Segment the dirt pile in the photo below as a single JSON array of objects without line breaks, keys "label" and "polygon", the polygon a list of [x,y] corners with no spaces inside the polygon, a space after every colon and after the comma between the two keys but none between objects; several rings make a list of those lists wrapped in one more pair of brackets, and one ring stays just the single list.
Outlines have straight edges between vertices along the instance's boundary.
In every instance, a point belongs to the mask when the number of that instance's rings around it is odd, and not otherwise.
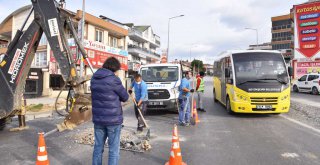
[{"label": "dirt pile", "polygon": [[[147,151],[151,149],[151,145],[150,145],[148,140],[146,140],[142,137],[135,134],[134,132],[122,129],[121,133],[120,142],[120,148],[123,150],[131,151],[136,152],[142,152]],[[94,145],[94,129],[92,128],[88,128],[83,131],[75,136],[75,142],[81,144],[90,145]],[[106,143],[106,147],[108,147],[107,142]]]}]

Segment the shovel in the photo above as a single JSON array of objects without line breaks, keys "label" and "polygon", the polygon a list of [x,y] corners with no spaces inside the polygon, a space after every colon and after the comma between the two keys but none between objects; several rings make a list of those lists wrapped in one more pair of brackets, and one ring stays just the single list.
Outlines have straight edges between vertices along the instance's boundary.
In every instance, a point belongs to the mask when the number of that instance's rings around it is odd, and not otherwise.
[{"label": "shovel", "polygon": [[149,140],[151,136],[150,135],[150,128],[146,122],[144,116],[143,116],[139,107],[137,104],[136,100],[135,100],[131,94],[130,95],[134,103],[138,110],[139,114],[143,121],[145,125],[148,130],[146,135],[147,139],[148,140]]}]

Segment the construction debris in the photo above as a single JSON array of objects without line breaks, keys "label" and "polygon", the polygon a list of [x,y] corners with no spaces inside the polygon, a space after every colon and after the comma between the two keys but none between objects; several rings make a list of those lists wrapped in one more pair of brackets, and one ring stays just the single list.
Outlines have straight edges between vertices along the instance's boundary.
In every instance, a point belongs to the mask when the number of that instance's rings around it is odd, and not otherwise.
[{"label": "construction debris", "polygon": [[[147,151],[151,149],[151,145],[150,145],[149,141],[140,136],[139,136],[132,131],[130,131],[122,129],[120,139],[120,149],[128,151],[138,152],[142,152]],[[75,136],[75,142],[81,144],[90,145],[94,145],[94,130],[93,128],[89,128],[76,135]],[[106,143],[106,147],[108,147],[107,141]]]}]

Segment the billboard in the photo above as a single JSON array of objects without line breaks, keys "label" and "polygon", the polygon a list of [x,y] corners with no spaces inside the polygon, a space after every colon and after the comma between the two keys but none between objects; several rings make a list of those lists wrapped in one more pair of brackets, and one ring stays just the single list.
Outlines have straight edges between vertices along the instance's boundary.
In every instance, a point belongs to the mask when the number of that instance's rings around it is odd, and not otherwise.
[{"label": "billboard", "polygon": [[315,3],[310,3],[298,5],[295,5],[293,9],[294,9],[294,29],[295,27],[294,34],[295,39],[294,44],[294,49],[295,57],[296,59],[303,58],[307,58],[311,59],[320,58],[320,33],[319,29],[320,17],[320,2],[313,2]]}]

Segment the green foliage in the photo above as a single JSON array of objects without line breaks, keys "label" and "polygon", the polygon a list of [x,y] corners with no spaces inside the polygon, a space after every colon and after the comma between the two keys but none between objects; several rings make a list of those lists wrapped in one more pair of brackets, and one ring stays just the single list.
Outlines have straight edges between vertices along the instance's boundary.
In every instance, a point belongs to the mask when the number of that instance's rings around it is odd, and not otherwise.
[{"label": "green foliage", "polygon": [[204,65],[203,66],[203,61],[195,59],[191,62],[191,67],[193,71],[193,67],[195,67],[195,71],[198,72],[198,68],[200,73],[200,71],[205,71],[205,68],[203,67]]}]

